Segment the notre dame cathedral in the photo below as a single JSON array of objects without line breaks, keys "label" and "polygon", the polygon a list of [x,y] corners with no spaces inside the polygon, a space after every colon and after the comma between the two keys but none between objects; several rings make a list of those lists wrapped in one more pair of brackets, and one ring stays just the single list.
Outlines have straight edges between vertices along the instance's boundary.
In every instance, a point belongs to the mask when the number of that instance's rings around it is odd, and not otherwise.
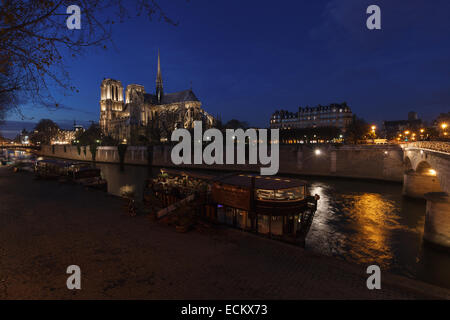
[{"label": "notre dame cathedral", "polygon": [[159,50],[155,94],[145,92],[144,86],[136,84],[129,84],[125,91],[125,102],[123,98],[123,87],[120,81],[111,79],[103,79],[101,86],[100,117],[100,126],[104,134],[123,142],[132,142],[134,136],[144,137],[154,139],[156,135],[160,141],[170,140],[171,132],[177,128],[193,129],[193,122],[199,120],[203,122],[203,130],[213,126],[215,119],[201,108],[201,103],[191,89],[173,93],[164,93],[160,62]]}]

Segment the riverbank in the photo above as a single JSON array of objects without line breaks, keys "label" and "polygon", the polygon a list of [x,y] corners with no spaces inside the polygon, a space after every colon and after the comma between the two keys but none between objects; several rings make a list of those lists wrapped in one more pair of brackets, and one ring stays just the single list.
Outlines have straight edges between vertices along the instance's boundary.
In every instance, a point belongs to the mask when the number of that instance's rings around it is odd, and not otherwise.
[{"label": "riverbank", "polygon": [[[382,272],[382,290],[367,290],[365,267],[348,263],[310,252],[294,246],[281,243],[231,229],[218,227],[181,234],[144,216],[132,217],[125,215],[122,200],[99,191],[87,190],[77,186],[60,184],[54,181],[37,181],[28,173],[14,173],[8,168],[0,167],[0,299],[7,299],[245,299],[409,299],[450,298],[450,291],[416,281]],[[82,290],[72,292],[66,288],[66,267],[73,264],[79,265],[82,273]]]}]

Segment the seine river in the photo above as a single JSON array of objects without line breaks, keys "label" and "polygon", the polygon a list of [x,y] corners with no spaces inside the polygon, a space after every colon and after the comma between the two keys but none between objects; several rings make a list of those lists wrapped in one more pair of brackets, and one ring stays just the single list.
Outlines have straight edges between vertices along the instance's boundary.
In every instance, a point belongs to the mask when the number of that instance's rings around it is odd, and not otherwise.
[{"label": "seine river", "polygon": [[[450,288],[450,254],[439,251],[423,243],[422,238],[425,216],[425,202],[402,197],[402,185],[394,183],[345,179],[332,179],[297,177],[308,181],[310,193],[320,195],[319,205],[310,231],[306,240],[306,249],[348,261],[365,265],[378,264],[382,269],[444,287]],[[141,166],[125,166],[124,171],[120,171],[119,166],[110,164],[98,164],[108,183],[108,192],[118,195],[123,191],[134,191],[136,195],[142,194],[144,181],[160,171],[156,168],[151,169]]]}]

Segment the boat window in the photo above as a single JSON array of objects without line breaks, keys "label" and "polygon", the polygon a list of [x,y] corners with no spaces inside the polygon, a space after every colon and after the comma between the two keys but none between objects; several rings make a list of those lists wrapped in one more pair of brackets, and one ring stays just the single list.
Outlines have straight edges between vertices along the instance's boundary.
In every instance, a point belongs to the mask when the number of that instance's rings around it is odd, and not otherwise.
[{"label": "boat window", "polygon": [[302,186],[300,187],[291,188],[287,189],[277,190],[276,195],[276,199],[279,200],[294,200],[303,199],[304,197],[304,187]]},{"label": "boat window", "polygon": [[299,187],[276,190],[271,190],[257,189],[256,192],[256,198],[260,200],[275,200],[279,201],[288,200],[294,200],[303,199],[305,194],[304,192],[305,188],[303,185]]},{"label": "boat window", "polygon": [[256,189],[256,198],[260,200],[274,200],[275,198],[275,192],[274,190]]}]

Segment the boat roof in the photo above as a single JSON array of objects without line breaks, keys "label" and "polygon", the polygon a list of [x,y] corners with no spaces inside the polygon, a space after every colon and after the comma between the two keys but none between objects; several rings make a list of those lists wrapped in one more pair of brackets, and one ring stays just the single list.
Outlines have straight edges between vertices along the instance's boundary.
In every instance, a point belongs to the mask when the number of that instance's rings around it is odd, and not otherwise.
[{"label": "boat roof", "polygon": [[101,171],[101,169],[100,168],[90,167],[81,167],[77,172],[93,171]]},{"label": "boat roof", "polygon": [[193,178],[205,180],[211,180],[217,177],[216,175],[212,175],[198,172],[179,170],[162,168],[161,171],[162,173],[166,173],[170,175],[185,176],[187,176]]},{"label": "boat roof", "polygon": [[36,162],[41,163],[47,163],[62,166],[66,166],[71,163],[69,162],[53,159],[42,159],[44,160],[39,160]]},{"label": "boat roof", "polygon": [[240,174],[231,174],[218,177],[213,181],[223,184],[226,184],[248,188],[252,187],[251,186],[251,181],[254,176],[255,180],[255,188],[257,189],[276,190],[292,188],[303,186],[307,186],[307,182],[303,180],[274,176],[262,176],[254,174],[248,173],[242,173]]},{"label": "boat roof", "polygon": [[73,166],[87,167],[88,165],[90,168],[91,164],[87,162],[71,162],[70,165]]},{"label": "boat roof", "polygon": [[249,173],[230,173],[219,175],[215,175],[197,172],[162,168],[160,172],[172,175],[185,176],[225,184],[249,188],[251,187],[251,181],[252,177],[255,177],[255,188],[257,189],[276,190],[293,188],[307,185],[307,182],[303,180],[276,176],[265,176]]}]

